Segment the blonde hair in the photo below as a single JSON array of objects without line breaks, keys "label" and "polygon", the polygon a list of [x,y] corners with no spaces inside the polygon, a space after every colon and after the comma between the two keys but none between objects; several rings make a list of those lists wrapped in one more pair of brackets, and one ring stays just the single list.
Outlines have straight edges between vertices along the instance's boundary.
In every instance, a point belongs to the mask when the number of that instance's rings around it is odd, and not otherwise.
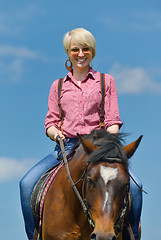
[{"label": "blonde hair", "polygon": [[71,41],[71,38],[77,43],[79,44],[88,46],[92,48],[92,60],[95,57],[96,53],[96,42],[94,37],[90,32],[83,28],[76,28],[66,33],[63,40],[63,45],[66,53],[68,54],[69,52],[70,45]]}]

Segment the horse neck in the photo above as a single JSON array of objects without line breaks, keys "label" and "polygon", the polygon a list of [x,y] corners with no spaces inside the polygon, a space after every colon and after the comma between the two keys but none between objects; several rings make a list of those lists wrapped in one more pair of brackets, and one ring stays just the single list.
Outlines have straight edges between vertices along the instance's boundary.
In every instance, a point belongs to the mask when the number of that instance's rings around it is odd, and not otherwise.
[{"label": "horse neck", "polygon": [[78,151],[74,156],[72,160],[69,165],[71,173],[71,175],[73,178],[74,179],[77,181],[82,175],[85,170],[86,164],[87,166],[87,161],[88,155],[82,154],[84,153],[83,149],[82,151]]}]

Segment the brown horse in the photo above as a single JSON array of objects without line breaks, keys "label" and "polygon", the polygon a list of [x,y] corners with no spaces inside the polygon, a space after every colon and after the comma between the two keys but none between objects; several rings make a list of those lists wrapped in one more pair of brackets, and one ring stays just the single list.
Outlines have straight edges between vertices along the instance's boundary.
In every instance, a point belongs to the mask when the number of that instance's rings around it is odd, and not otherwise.
[{"label": "brown horse", "polygon": [[[72,179],[76,184],[78,190],[87,207],[88,211],[87,216],[84,212],[81,204],[71,185],[64,166],[59,171],[50,187],[45,199],[43,215],[42,230],[42,239],[46,240],[111,240],[122,239],[120,233],[120,238],[117,237],[117,229],[116,225],[119,225],[119,220],[126,205],[129,188],[128,157],[129,159],[131,157],[140,143],[141,137],[136,141],[124,147],[123,148],[118,135],[110,134],[103,130],[96,130],[85,137],[79,137],[81,143],[77,149],[71,161],[69,161],[69,168]],[[91,228],[88,220],[94,224]]]}]

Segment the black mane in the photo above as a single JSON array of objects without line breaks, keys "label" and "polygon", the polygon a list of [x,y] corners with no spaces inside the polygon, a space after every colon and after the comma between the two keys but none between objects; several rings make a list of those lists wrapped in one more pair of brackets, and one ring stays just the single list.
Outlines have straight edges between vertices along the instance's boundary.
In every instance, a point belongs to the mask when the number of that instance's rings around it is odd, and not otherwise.
[{"label": "black mane", "polygon": [[[89,134],[85,136],[86,139],[94,144],[95,145],[100,147],[95,151],[90,154],[87,161],[89,163],[103,160],[104,161],[113,162],[113,158],[117,158],[122,160],[120,161],[126,166],[124,167],[128,167],[128,161],[122,147],[123,147],[121,141],[122,143],[124,136],[125,138],[125,134],[112,134],[106,131],[107,130],[95,130],[93,131]],[[79,145],[75,146],[78,147],[78,146]]]},{"label": "black mane", "polygon": [[[116,158],[121,159],[121,163],[125,165],[126,168],[128,168],[128,161],[122,147],[123,136],[124,138],[125,134],[112,134],[106,131],[107,130],[95,130],[93,131],[89,134],[85,136],[84,137],[92,143],[97,146],[99,146],[99,148],[90,154],[87,161],[89,163],[99,161],[107,161],[112,163],[114,158]],[[80,144],[81,143],[77,143],[71,150],[71,151],[75,151],[75,150]]]},{"label": "black mane", "polygon": [[111,134],[109,133],[105,130],[94,130],[91,134],[87,136],[87,140],[89,137],[89,141],[92,140],[91,142],[99,147],[98,149],[90,154],[88,159],[87,161],[88,163],[93,162],[104,160],[103,161],[113,162],[114,160],[112,159],[116,158],[120,159],[123,164],[127,167],[128,167],[128,161],[122,147],[123,147],[121,143],[123,135],[115,134]]}]

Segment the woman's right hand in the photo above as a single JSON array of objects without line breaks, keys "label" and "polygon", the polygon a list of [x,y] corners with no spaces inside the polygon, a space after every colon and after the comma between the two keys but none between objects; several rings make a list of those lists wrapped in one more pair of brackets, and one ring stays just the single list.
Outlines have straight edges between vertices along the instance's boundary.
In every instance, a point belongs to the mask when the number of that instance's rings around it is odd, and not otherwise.
[{"label": "woman's right hand", "polygon": [[65,141],[65,137],[59,129],[57,133],[54,137],[54,141],[56,141],[56,139],[59,135],[60,139],[61,137],[64,143]]},{"label": "woman's right hand", "polygon": [[62,137],[63,142],[65,142],[65,137],[60,130],[59,130],[54,126],[52,126],[48,128],[46,132],[47,133],[47,137],[48,135],[52,141],[53,140],[56,141],[56,137],[59,136],[61,139]]}]

